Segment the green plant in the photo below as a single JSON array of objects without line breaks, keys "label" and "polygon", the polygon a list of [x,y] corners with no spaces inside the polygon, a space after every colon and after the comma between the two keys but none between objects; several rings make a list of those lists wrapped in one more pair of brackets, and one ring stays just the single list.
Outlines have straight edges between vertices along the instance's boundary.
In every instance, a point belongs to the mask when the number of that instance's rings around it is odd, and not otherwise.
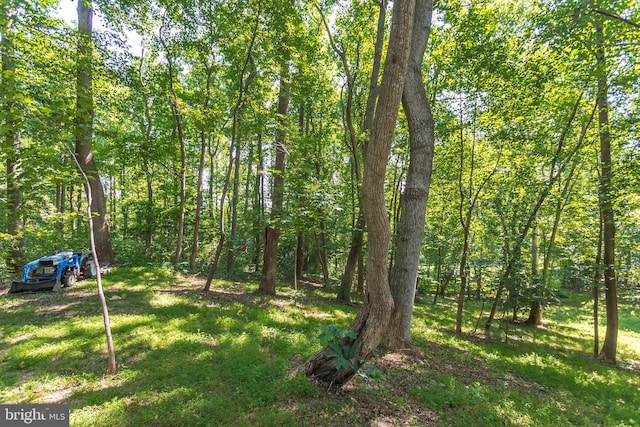
[{"label": "green plant", "polygon": [[350,369],[357,370],[360,366],[363,360],[357,353],[357,345],[353,342],[357,337],[356,332],[348,329],[343,330],[334,325],[320,326],[321,333],[319,337],[322,340],[326,340],[330,351],[328,357],[336,359],[335,364],[336,369]]}]

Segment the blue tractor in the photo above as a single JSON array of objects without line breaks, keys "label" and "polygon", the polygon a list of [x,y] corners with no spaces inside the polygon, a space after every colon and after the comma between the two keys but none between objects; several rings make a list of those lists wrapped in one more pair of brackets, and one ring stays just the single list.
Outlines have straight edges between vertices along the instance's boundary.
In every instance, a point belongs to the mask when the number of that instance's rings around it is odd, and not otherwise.
[{"label": "blue tractor", "polygon": [[23,269],[23,276],[21,281],[13,281],[10,288],[9,293],[47,290],[58,291],[63,287],[68,287],[74,285],[79,278],[87,278],[95,275],[95,264],[91,252],[86,253],[82,252],[64,251],[60,251],[51,255],[42,257],[25,265]]}]

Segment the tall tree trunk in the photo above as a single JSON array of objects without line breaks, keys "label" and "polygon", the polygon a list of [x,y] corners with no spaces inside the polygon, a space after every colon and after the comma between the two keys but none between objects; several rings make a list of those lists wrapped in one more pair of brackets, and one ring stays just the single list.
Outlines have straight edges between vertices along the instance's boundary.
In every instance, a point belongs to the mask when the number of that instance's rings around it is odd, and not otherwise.
[{"label": "tall tree trunk", "polygon": [[410,156],[405,189],[401,197],[401,214],[397,238],[397,250],[390,277],[390,287],[394,302],[394,309],[386,337],[386,345],[392,349],[397,349],[413,347],[410,329],[417,282],[418,269],[424,233],[425,216],[431,176],[435,136],[433,118],[422,78],[422,63],[430,32],[433,7],[433,0],[416,0],[412,42],[402,100],[402,104],[407,118],[410,140]]},{"label": "tall tree trunk", "polygon": [[106,214],[106,201],[103,186],[95,162],[92,149],[93,137],[93,123],[94,115],[93,104],[92,59],[93,46],[92,35],[92,21],[93,11],[90,1],[78,1],[77,11],[78,19],[78,46],[77,72],[76,129],[75,153],[83,172],[87,175],[92,195],[91,208],[95,238],[95,244],[96,254],[105,266],[115,261],[111,242],[108,218]]},{"label": "tall tree trunk", "polygon": [[[196,209],[194,219],[194,226],[191,251],[189,259],[189,266],[191,271],[194,271],[196,267],[196,260],[199,248],[199,234],[203,201],[203,188],[206,153],[208,145],[208,136],[206,122],[203,120],[200,131],[200,151],[197,180],[196,199]],[[203,110],[206,117],[211,98],[210,88],[214,65],[205,62],[204,65],[206,72],[206,76],[205,99],[203,105]]]},{"label": "tall tree trunk", "polygon": [[144,110],[144,122],[142,126],[144,133],[144,152],[142,156],[144,164],[144,169],[146,181],[147,204],[144,221],[145,233],[145,250],[148,255],[153,244],[153,231],[155,218],[153,216],[154,199],[153,198],[153,173],[150,160],[151,134],[153,126],[149,104],[150,104],[149,97],[143,77],[144,56],[145,52],[143,48],[141,54],[138,72],[138,77],[144,102],[143,108]]},{"label": "tall tree trunk", "polygon": [[295,265],[294,263],[295,277],[294,283],[295,282],[297,287],[297,282],[298,278],[302,277],[303,273],[304,265],[304,240],[302,231],[298,231],[296,234]]},{"label": "tall tree trunk", "polygon": [[277,251],[280,229],[280,218],[282,213],[284,193],[284,177],[286,154],[286,136],[287,116],[289,104],[289,64],[287,60],[281,67],[280,85],[278,101],[278,110],[276,140],[276,153],[273,182],[272,205],[269,222],[264,228],[264,247],[262,275],[259,285],[259,291],[271,295],[275,295],[277,276]]},{"label": "tall tree trunk", "polygon": [[391,32],[371,139],[365,151],[365,163],[362,193],[365,219],[369,227],[369,244],[367,268],[367,289],[362,308],[348,329],[355,333],[356,339],[347,336],[342,339],[340,345],[344,347],[355,348],[356,358],[351,358],[349,365],[337,367],[335,358],[330,355],[331,349],[327,346],[309,359],[301,368],[306,374],[330,386],[341,386],[352,378],[362,364],[373,352],[381,341],[388,326],[393,310],[393,300],[389,286],[387,264],[390,241],[390,232],[384,197],[385,181],[385,173],[407,71],[407,66],[413,31],[415,0],[396,0],[394,4],[394,11],[391,28]]},{"label": "tall tree trunk", "polygon": [[240,168],[241,146],[240,142],[241,138],[238,133],[237,128],[241,121],[242,107],[238,110],[238,118],[235,126],[236,130],[234,133],[236,141],[235,144],[234,165],[233,184],[231,199],[231,223],[230,238],[227,243],[228,244],[227,263],[226,268],[228,278],[233,274],[235,259],[235,252],[237,244],[238,211],[240,175]]},{"label": "tall tree trunk", "polygon": [[[343,119],[343,124],[346,130],[345,140],[351,154],[351,159],[355,176],[355,183],[357,187],[361,182],[361,147],[356,137],[355,127],[353,121],[353,113],[354,81],[356,71],[352,71],[347,58],[346,53],[335,44],[329,25],[320,7],[316,4],[316,8],[320,14],[328,36],[330,45],[340,59],[344,75],[347,85],[347,96],[346,103],[343,105],[344,111],[342,115]],[[357,258],[362,248],[364,220],[361,210],[361,199],[358,193],[358,204],[359,208],[358,219],[352,231],[350,251],[345,265],[345,269],[337,295],[338,300],[349,304],[350,300],[351,285],[356,265]]]},{"label": "tall tree trunk", "polygon": [[[225,223],[225,202],[227,195],[234,159],[234,148],[237,143],[236,139],[236,135],[238,123],[244,103],[244,96],[253,78],[251,75],[245,79],[246,74],[249,67],[259,25],[261,13],[261,3],[258,1],[258,8],[256,12],[255,23],[251,34],[252,34],[243,65],[242,69],[240,73],[238,98],[234,107],[231,144],[229,148],[229,156],[227,172],[219,205],[219,229],[220,235],[213,261],[210,269],[204,289],[205,291],[209,290],[216,271],[219,260],[226,240]],[[211,168],[213,168],[215,154],[211,153]]]},{"label": "tall tree trunk", "polygon": [[7,218],[7,234],[12,238],[7,255],[7,264],[9,271],[16,273],[21,271],[24,260],[24,245],[23,234],[24,222],[22,205],[23,199],[20,181],[20,166],[21,162],[20,145],[20,133],[18,127],[20,109],[16,101],[15,65],[14,61],[15,47],[13,37],[13,24],[16,4],[8,0],[0,10],[6,26],[0,30],[1,36],[2,74],[0,90],[4,115],[4,124],[2,132],[2,147],[6,154],[6,196]]},{"label": "tall tree trunk", "polygon": [[176,127],[176,132],[178,140],[180,157],[180,179],[178,220],[176,230],[176,245],[173,259],[173,263],[177,265],[180,261],[182,257],[186,203],[186,175],[187,171],[186,164],[186,147],[183,129],[182,116],[179,105],[174,76],[174,62],[173,53],[169,47],[163,35],[166,23],[164,21],[165,15],[162,26],[159,31],[159,38],[165,52],[168,67],[170,99],[169,102]]},{"label": "tall tree trunk", "polygon": [[[535,289],[541,289],[541,281],[539,269],[539,251],[540,247],[539,234],[539,229],[536,223],[532,229],[531,244],[531,276],[532,284]],[[525,322],[525,324],[540,325],[542,322],[542,302],[541,298],[534,298],[530,306],[531,309],[529,317]]]},{"label": "tall tree trunk", "polygon": [[259,135],[257,146],[258,151],[257,156],[257,164],[255,180],[254,193],[253,224],[254,254],[253,258],[254,270],[257,273],[261,267],[260,262],[262,251],[262,217],[263,219],[265,214],[264,207],[264,160],[262,142],[262,137]]},{"label": "tall tree trunk", "polygon": [[597,81],[597,97],[599,132],[600,148],[600,163],[601,173],[599,187],[599,200],[603,223],[603,248],[604,276],[606,311],[606,332],[599,358],[613,364],[616,362],[618,327],[617,282],[615,267],[615,229],[613,205],[612,169],[611,156],[611,145],[609,127],[608,87],[603,29],[597,18],[594,22],[596,37],[596,69],[598,74]]},{"label": "tall tree trunk", "polygon": [[[203,189],[204,173],[207,143],[207,136],[206,132],[203,128],[200,133],[200,143],[201,141],[197,180],[196,199],[196,209],[194,217],[194,225],[191,251],[189,259],[189,267],[191,271],[195,271],[196,267],[196,260],[199,249],[199,234],[201,218],[201,214],[203,201]],[[208,104],[209,99],[207,98],[206,104]]]},{"label": "tall tree trunk", "polygon": [[[338,292],[337,299],[344,302],[350,302],[350,296],[353,277],[361,259],[364,240],[364,232],[365,224],[360,191],[358,191],[358,209],[357,218],[352,231],[350,248]],[[365,131],[371,131],[373,123],[376,102],[378,98],[379,88],[379,81],[386,22],[387,0],[380,0],[377,30],[372,71],[370,78],[370,89],[368,94],[363,127]],[[360,162],[361,148],[356,140],[352,121],[351,108],[353,84],[347,60],[345,54],[332,43],[334,50],[341,58],[344,70],[348,79],[349,92],[346,115],[347,126],[350,131],[349,136],[350,146],[356,179],[356,186],[360,185],[362,179]],[[363,282],[359,276],[358,281],[358,289],[363,288]],[[327,31],[330,36],[329,27]]]}]

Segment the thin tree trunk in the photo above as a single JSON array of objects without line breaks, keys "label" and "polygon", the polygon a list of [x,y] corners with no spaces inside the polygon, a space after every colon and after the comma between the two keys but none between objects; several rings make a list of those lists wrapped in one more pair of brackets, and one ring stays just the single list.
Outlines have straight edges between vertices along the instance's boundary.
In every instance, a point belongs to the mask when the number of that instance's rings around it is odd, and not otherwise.
[{"label": "thin tree trunk", "polygon": [[304,239],[302,231],[298,231],[296,237],[295,264],[294,262],[295,275],[294,282],[296,285],[297,290],[297,282],[298,278],[302,277],[303,273],[304,259]]},{"label": "thin tree trunk", "polygon": [[234,164],[233,186],[231,200],[231,229],[230,238],[228,242],[227,264],[226,267],[228,277],[232,277],[235,260],[235,252],[237,245],[238,210],[239,194],[240,168],[241,146],[237,128],[242,119],[239,116],[243,113],[238,110],[238,117],[234,127],[236,130],[234,133],[236,141],[235,145]]},{"label": "thin tree trunk", "polygon": [[306,374],[330,386],[341,386],[352,378],[365,360],[371,355],[381,341],[388,326],[393,310],[393,300],[388,281],[387,261],[390,242],[390,232],[384,197],[385,174],[400,103],[402,96],[412,36],[415,0],[396,0],[394,4],[394,11],[387,54],[371,140],[365,152],[365,164],[362,194],[365,219],[369,227],[369,244],[367,268],[367,290],[362,308],[348,329],[355,333],[356,338],[343,337],[340,346],[354,348],[357,358],[351,358],[349,366],[337,368],[335,358],[330,355],[331,349],[327,346],[308,360],[301,368]]},{"label": "thin tree trunk", "polygon": [[[351,159],[353,163],[353,171],[355,175],[356,186],[360,185],[362,177],[360,155],[361,157],[361,148],[356,136],[355,127],[353,123],[353,97],[355,72],[352,72],[345,52],[339,48],[334,42],[332,34],[328,23],[320,7],[316,4],[316,9],[320,14],[328,36],[330,45],[340,59],[347,86],[347,99],[344,107],[343,120],[347,135],[345,139],[351,155]],[[361,197],[358,193],[358,219],[352,231],[350,249],[339,289],[337,295],[338,300],[346,303],[350,302],[351,285],[356,266],[357,258],[362,248],[363,237],[364,219],[361,208]]]},{"label": "thin tree trunk", "polygon": [[81,164],[75,154],[73,157],[79,172],[82,176],[85,182],[85,186],[87,199],[87,214],[89,222],[89,230],[90,248],[95,266],[96,270],[96,279],[103,317],[103,324],[105,331],[106,345],[107,343],[108,363],[107,374],[113,375],[117,373],[117,366],[111,330],[108,308],[107,303],[102,284],[101,267],[98,255],[96,243],[96,235],[94,227],[94,222],[90,220],[93,215],[91,207],[92,205],[92,187],[90,184],[90,179],[84,171]]},{"label": "thin tree trunk", "polygon": [[600,149],[600,163],[601,171],[599,187],[599,200],[603,223],[603,246],[604,276],[606,311],[606,319],[607,323],[604,341],[599,358],[612,364],[616,363],[618,327],[617,282],[615,267],[615,227],[613,205],[612,169],[611,156],[611,145],[609,127],[608,84],[606,72],[606,62],[603,29],[599,21],[595,19],[594,24],[596,36],[596,69],[598,73],[597,84],[597,97]]},{"label": "thin tree trunk", "polygon": [[320,236],[318,244],[319,251],[319,255],[323,276],[323,285],[325,289],[329,287],[329,271],[327,251],[326,232],[326,225],[324,220],[320,220],[319,227],[320,232]]},{"label": "thin tree trunk", "polygon": [[144,123],[142,124],[144,132],[144,152],[142,157],[144,164],[144,170],[146,177],[146,183],[147,203],[145,215],[145,251],[149,255],[153,242],[153,238],[154,218],[152,213],[154,205],[153,192],[153,175],[150,160],[151,133],[152,131],[152,120],[149,105],[149,96],[143,78],[144,50],[143,48],[141,55],[138,71],[138,77],[142,95],[144,100]]},{"label": "thin tree trunk", "polygon": [[169,102],[176,127],[177,136],[179,145],[180,161],[180,179],[178,220],[176,230],[176,246],[173,258],[173,262],[176,266],[180,261],[182,257],[186,203],[186,144],[184,138],[182,118],[179,106],[178,98],[175,86],[174,71],[174,60],[172,51],[169,48],[163,35],[166,23],[164,21],[166,14],[164,15],[162,25],[159,31],[159,39],[163,47],[168,66],[170,99]]},{"label": "thin tree trunk", "polygon": [[337,298],[341,302],[349,303],[351,299],[351,287],[353,278],[357,265],[358,260],[361,255],[364,238],[364,228],[365,224],[364,215],[361,209],[359,209],[357,221],[352,231],[352,235],[350,249],[345,267],[345,270],[342,276]]},{"label": "thin tree trunk", "polygon": [[431,20],[433,9],[433,0],[416,0],[413,30],[413,38],[402,99],[402,103],[407,119],[409,131],[410,155],[405,189],[401,197],[401,214],[397,236],[397,250],[390,277],[390,287],[394,302],[394,309],[386,337],[386,345],[391,349],[413,348],[410,329],[417,282],[418,269],[424,233],[425,216],[430,184],[435,139],[433,118],[422,78],[422,63],[431,28]]},{"label": "thin tree trunk", "polygon": [[257,145],[258,151],[258,165],[256,171],[255,188],[254,192],[255,196],[254,203],[253,228],[254,240],[254,255],[253,257],[254,271],[258,272],[260,268],[260,262],[262,251],[262,219],[265,215],[264,208],[264,160],[262,142],[261,136],[259,136]]},{"label": "thin tree trunk", "polygon": [[[539,249],[540,245],[539,240],[539,231],[537,223],[532,230],[531,243],[531,276],[533,286],[537,289],[541,289],[541,279],[539,273]],[[542,303],[541,296],[540,296],[532,301],[530,307],[530,313],[528,318],[525,322],[525,324],[534,325],[542,325]]]},{"label": "thin tree trunk", "polygon": [[209,291],[216,272],[218,263],[226,240],[225,223],[225,202],[230,181],[230,176],[233,164],[233,145],[229,149],[229,158],[226,175],[220,200],[219,201],[219,239],[217,244],[213,262],[210,267],[205,286],[203,291]]},{"label": "thin tree trunk", "polygon": [[[194,271],[196,267],[196,260],[199,248],[199,234],[203,201],[203,188],[204,174],[208,137],[205,123],[201,123],[200,138],[201,143],[198,170],[196,196],[196,209],[194,219],[194,226],[191,252],[189,260],[190,271]],[[203,109],[206,112],[209,106],[211,98],[210,90],[212,73],[214,68],[212,64],[204,63],[207,75],[205,94],[205,99]]]},{"label": "thin tree trunk", "polygon": [[93,44],[92,39],[92,21],[93,11],[90,1],[78,1],[77,11],[78,17],[78,63],[77,72],[76,129],[75,152],[83,172],[87,175],[92,195],[91,208],[95,237],[96,255],[102,260],[103,264],[109,264],[115,261],[111,242],[108,218],[106,214],[106,201],[102,182],[98,173],[92,150],[94,113],[93,106],[92,61]]},{"label": "thin tree trunk", "polygon": [[603,222],[602,213],[600,212],[598,243],[595,261],[594,278],[592,289],[593,302],[594,344],[593,351],[594,357],[598,356],[600,351],[599,342],[599,310],[600,288],[600,282],[602,278],[602,271],[601,264],[602,260],[603,232]]}]

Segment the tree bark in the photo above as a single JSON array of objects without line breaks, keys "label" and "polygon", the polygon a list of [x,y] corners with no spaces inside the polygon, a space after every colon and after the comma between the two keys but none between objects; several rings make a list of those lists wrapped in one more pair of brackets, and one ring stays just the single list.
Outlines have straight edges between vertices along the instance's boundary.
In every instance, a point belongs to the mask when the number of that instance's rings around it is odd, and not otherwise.
[{"label": "tree bark", "polygon": [[385,173],[404,85],[411,42],[414,17],[415,0],[397,0],[394,4],[394,11],[389,42],[371,140],[365,152],[365,163],[362,193],[365,220],[369,227],[369,246],[367,268],[367,289],[362,308],[348,329],[355,332],[356,338],[343,337],[342,345],[355,346],[357,358],[351,360],[350,366],[337,369],[335,359],[329,355],[330,349],[326,347],[307,361],[301,368],[307,375],[330,386],[341,386],[353,377],[361,365],[373,352],[381,341],[388,326],[393,309],[393,300],[389,286],[387,264],[390,241],[390,232],[384,197]]},{"label": "tree bark", "polygon": [[422,63],[430,32],[433,7],[433,0],[416,0],[412,42],[402,99],[402,103],[407,119],[409,131],[410,156],[405,188],[401,198],[401,214],[398,232],[396,253],[390,277],[390,287],[394,302],[394,309],[386,336],[386,345],[392,350],[413,347],[410,329],[417,282],[418,269],[424,233],[425,218],[432,168],[435,137],[433,117],[422,78]]},{"label": "tree bark", "polygon": [[602,257],[603,235],[603,223],[602,214],[600,211],[599,220],[598,242],[597,244],[593,282],[592,288],[593,306],[593,316],[594,338],[593,354],[596,358],[599,354],[600,349],[599,345],[599,310],[600,288],[600,284],[602,277],[602,270],[601,265]]},{"label": "tree bark", "polygon": [[241,107],[234,113],[238,116],[234,118],[234,131],[233,133],[235,141],[234,167],[233,184],[231,199],[231,223],[230,238],[227,243],[228,244],[227,251],[227,263],[226,268],[228,277],[232,277],[235,261],[235,251],[237,244],[238,212],[239,187],[240,173],[240,167],[241,147],[238,129],[241,122],[241,117],[243,108]]},{"label": "tree bark", "polygon": [[596,36],[596,69],[598,73],[597,82],[597,98],[600,150],[600,163],[601,173],[599,187],[599,200],[603,223],[603,252],[606,317],[607,322],[605,336],[599,358],[613,364],[616,362],[618,327],[617,282],[615,267],[615,229],[613,205],[612,169],[611,156],[611,141],[609,129],[608,84],[606,70],[606,61],[604,45],[604,37],[602,25],[596,19],[594,23]]},{"label": "tree bark", "polygon": [[[360,191],[358,191],[358,210],[356,222],[352,231],[350,248],[338,292],[337,299],[344,302],[350,302],[351,289],[354,275],[362,257],[365,223]],[[368,94],[363,127],[365,131],[371,131],[373,123],[376,102],[378,98],[380,69],[385,31],[387,0],[380,0],[379,5],[379,10],[373,65],[370,80],[370,89]],[[352,122],[351,109],[353,83],[346,58],[343,52],[336,48],[332,41],[333,50],[341,57],[344,70],[348,78],[349,93],[346,116],[347,126],[350,130],[349,134],[350,148],[354,164],[354,169],[356,177],[356,186],[360,185],[362,179],[360,162],[361,148],[355,138],[355,134]],[[358,289],[364,286],[359,276],[358,281]],[[327,31],[330,36],[330,32],[327,25]]]},{"label": "tree bark", "polygon": [[92,54],[93,50],[92,33],[92,21],[93,11],[90,1],[78,1],[77,11],[78,17],[78,40],[77,81],[75,154],[82,170],[88,177],[92,198],[91,205],[92,219],[95,235],[95,253],[105,266],[115,261],[111,242],[108,218],[106,214],[106,201],[103,186],[95,162],[92,149],[93,137],[93,121],[94,117],[92,73]]},{"label": "tree bark", "polygon": [[276,139],[276,153],[273,182],[272,205],[269,223],[265,227],[264,236],[265,240],[262,273],[262,277],[259,286],[259,291],[274,296],[276,292],[277,270],[277,251],[280,228],[280,218],[282,213],[284,190],[284,177],[286,154],[286,120],[289,104],[289,68],[288,60],[281,68],[280,85],[278,101],[278,125]]}]

